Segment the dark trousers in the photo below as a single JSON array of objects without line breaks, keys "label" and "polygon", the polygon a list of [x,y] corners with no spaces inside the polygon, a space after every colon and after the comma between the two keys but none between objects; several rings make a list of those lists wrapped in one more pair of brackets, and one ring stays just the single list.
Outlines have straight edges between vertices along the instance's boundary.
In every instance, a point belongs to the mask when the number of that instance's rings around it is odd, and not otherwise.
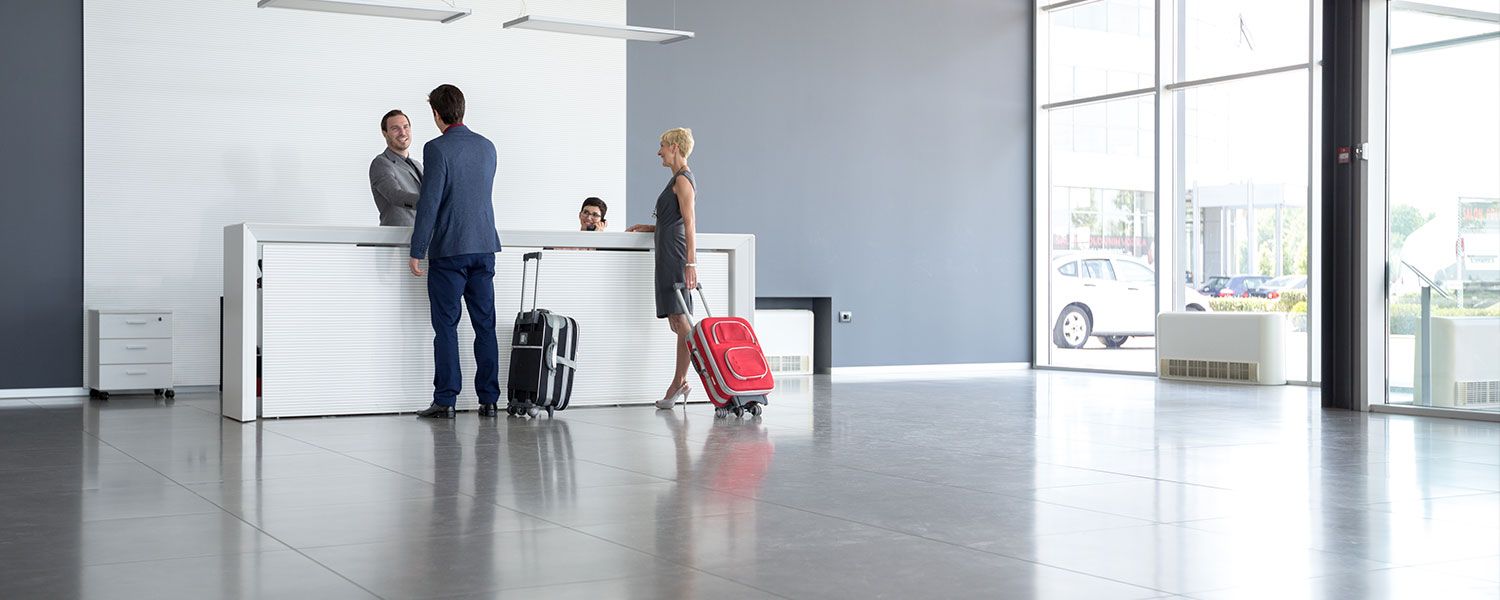
[{"label": "dark trousers", "polygon": [[470,322],[475,332],[474,353],[476,361],[475,389],[480,402],[486,404],[496,403],[499,397],[498,372],[499,352],[496,331],[494,292],[494,254],[483,253],[429,259],[427,280],[432,325],[435,333],[434,342],[435,371],[434,382],[434,404],[453,407],[463,384],[459,361],[457,327],[461,317],[460,297],[467,306]]}]

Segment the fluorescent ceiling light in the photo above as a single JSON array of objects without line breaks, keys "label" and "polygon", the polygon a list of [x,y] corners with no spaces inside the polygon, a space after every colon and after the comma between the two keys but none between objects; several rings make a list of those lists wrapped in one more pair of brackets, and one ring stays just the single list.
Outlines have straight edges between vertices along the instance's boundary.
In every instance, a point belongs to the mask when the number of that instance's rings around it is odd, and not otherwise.
[{"label": "fluorescent ceiling light", "polygon": [[453,7],[440,2],[419,3],[406,0],[259,0],[258,7],[275,7],[337,13],[409,19],[447,23],[469,15],[470,9]]},{"label": "fluorescent ceiling light", "polygon": [[610,24],[596,22],[527,15],[504,23],[502,28],[519,28],[624,39],[629,40],[654,42],[665,44],[693,38],[694,32]]}]

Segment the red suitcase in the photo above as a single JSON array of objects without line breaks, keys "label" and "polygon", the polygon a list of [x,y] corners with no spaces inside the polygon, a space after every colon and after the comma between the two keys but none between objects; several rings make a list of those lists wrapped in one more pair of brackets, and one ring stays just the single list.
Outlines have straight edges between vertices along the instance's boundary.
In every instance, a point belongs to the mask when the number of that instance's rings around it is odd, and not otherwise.
[{"label": "red suitcase", "polygon": [[[775,390],[774,378],[752,327],[747,320],[737,317],[714,317],[710,315],[694,323],[689,339],[691,361],[695,371],[699,374],[706,394],[715,407],[715,417],[724,417],[731,413],[741,417],[747,412],[753,415],[760,415],[762,406],[768,404],[767,395]],[[676,284],[679,300],[686,307],[685,284]],[[695,288],[703,301],[704,311],[708,313],[707,302],[700,286]]]}]

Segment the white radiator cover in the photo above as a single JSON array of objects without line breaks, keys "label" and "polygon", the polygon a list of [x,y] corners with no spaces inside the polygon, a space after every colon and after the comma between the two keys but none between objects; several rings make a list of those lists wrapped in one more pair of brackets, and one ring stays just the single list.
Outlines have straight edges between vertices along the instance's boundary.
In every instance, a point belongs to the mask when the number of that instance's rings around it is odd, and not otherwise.
[{"label": "white radiator cover", "polygon": [[[1432,396],[1430,404],[1421,397],[1423,392],[1420,351],[1415,355],[1413,367],[1415,385],[1414,396],[1418,405],[1471,408],[1492,407],[1500,406],[1500,361],[1495,358],[1500,352],[1500,317],[1431,317],[1432,334],[1431,357],[1432,381]],[[1421,347],[1421,331],[1416,336],[1417,349]]]},{"label": "white radiator cover", "polygon": [[1286,384],[1283,347],[1286,323],[1283,313],[1170,312],[1157,315],[1157,353],[1159,378],[1270,385]]},{"label": "white radiator cover", "polygon": [[812,311],[800,309],[768,309],[755,311],[755,331],[773,373],[793,375],[813,373],[814,335],[814,316]]}]

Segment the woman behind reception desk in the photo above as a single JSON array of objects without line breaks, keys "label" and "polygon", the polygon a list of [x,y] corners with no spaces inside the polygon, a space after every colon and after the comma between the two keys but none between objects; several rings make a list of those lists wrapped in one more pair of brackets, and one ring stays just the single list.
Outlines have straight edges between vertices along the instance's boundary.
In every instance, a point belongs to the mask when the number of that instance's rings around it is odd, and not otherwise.
[{"label": "woman behind reception desk", "polygon": [[585,199],[580,209],[579,215],[580,231],[605,231],[607,227],[607,205],[602,199],[595,197]]},{"label": "woman behind reception desk", "polygon": [[687,376],[689,361],[688,336],[692,330],[688,315],[692,310],[692,300],[689,294],[678,295],[675,285],[684,283],[689,291],[697,285],[695,225],[695,179],[686,162],[694,147],[691,129],[675,128],[663,133],[660,139],[658,154],[662,165],[671,171],[672,177],[658,198],[653,215],[656,221],[654,225],[635,224],[626,230],[632,232],[653,232],[655,236],[655,300],[657,317],[666,319],[677,338],[675,373],[663,398],[655,402],[658,409],[671,410],[678,401],[685,401],[691,389]]},{"label": "woman behind reception desk", "polygon": [[[605,217],[607,213],[607,206],[601,198],[593,197],[585,199],[580,209],[578,216],[580,226],[578,231],[605,231],[607,227],[607,221]],[[593,251],[595,248],[583,247],[549,247],[548,250]]]}]

